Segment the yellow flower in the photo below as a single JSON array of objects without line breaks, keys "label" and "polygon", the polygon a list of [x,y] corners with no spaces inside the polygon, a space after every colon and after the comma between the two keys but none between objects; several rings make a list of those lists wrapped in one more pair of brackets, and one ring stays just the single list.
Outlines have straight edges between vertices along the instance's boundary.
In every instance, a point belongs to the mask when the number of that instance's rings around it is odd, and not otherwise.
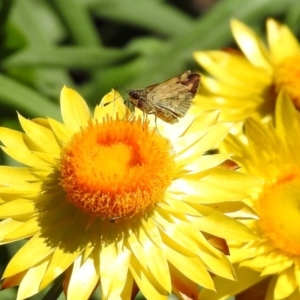
[{"label": "yellow flower", "polygon": [[300,71],[300,47],[299,43],[287,26],[278,23],[272,19],[268,19],[266,24],[267,30],[268,49],[263,43],[255,32],[244,24],[236,20],[231,20],[231,29],[234,37],[242,52],[234,51],[215,51],[195,52],[194,56],[197,61],[212,77],[202,76],[202,96],[196,97],[197,106],[204,108],[221,108],[221,119],[236,121],[243,121],[246,116],[250,115],[264,119],[273,114],[277,95],[281,89],[285,90],[293,101],[296,108],[300,110],[300,91],[299,87]]},{"label": "yellow flower", "polygon": [[230,252],[236,271],[238,279],[238,283],[225,282],[216,278],[216,287],[218,294],[203,290],[201,299],[224,299],[230,295],[234,295],[243,291],[245,295],[261,295],[257,299],[300,299],[300,183],[300,115],[286,94],[280,93],[278,97],[276,106],[275,127],[270,122],[267,127],[257,120],[251,119],[247,120],[245,125],[247,144],[242,143],[235,137],[231,137],[227,145],[227,150],[237,153],[234,157],[243,167],[245,171],[258,177],[262,182],[253,191],[253,197],[249,203],[260,219],[244,222],[261,238],[244,244],[234,242],[230,246]]},{"label": "yellow flower", "polygon": [[121,98],[109,93],[96,108],[92,116],[85,101],[73,90],[64,87],[61,96],[62,123],[50,118],[29,120],[19,116],[24,133],[0,127],[0,140],[4,145],[3,150],[14,159],[22,163],[25,167],[0,166],[0,227],[0,243],[4,244],[23,239],[29,239],[10,261],[4,273],[2,288],[20,285],[17,300],[33,296],[60,276],[64,275],[64,289],[67,299],[88,299],[100,282],[103,299],[130,299],[136,284],[147,299],[165,299],[173,292],[179,295],[195,295],[198,285],[208,288],[214,288],[210,273],[232,279],[234,275],[230,262],[222,252],[226,252],[225,239],[249,240],[253,235],[247,227],[230,218],[245,214],[241,200],[247,196],[246,192],[253,183],[253,179],[229,169],[228,154],[202,155],[221,141],[228,132],[229,124],[217,123],[218,111],[208,111],[195,118],[188,116],[175,125],[149,123],[145,118],[128,116],[128,111]]}]

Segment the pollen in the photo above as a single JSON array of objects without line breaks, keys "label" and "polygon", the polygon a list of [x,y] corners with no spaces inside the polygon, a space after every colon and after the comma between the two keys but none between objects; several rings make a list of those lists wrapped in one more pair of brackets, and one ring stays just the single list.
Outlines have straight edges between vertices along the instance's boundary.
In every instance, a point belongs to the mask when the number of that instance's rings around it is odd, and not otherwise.
[{"label": "pollen", "polygon": [[264,233],[264,236],[270,241],[274,248],[278,249],[281,252],[292,257],[296,256],[299,257],[300,253],[300,191],[299,187],[300,177],[300,170],[286,172],[278,179],[276,183],[265,186],[264,191],[259,199],[258,214],[260,218],[259,224],[261,229]]},{"label": "pollen", "polygon": [[65,145],[62,151],[60,163],[61,179],[61,184],[67,195],[67,199],[84,212],[94,217],[111,220],[145,215],[156,204],[164,201],[164,194],[172,179],[174,166],[174,156],[172,147],[168,139],[161,136],[155,128],[150,128],[148,122],[144,122],[141,118],[137,119],[119,119],[105,118],[102,123],[90,124],[84,129],[74,135],[69,143]]},{"label": "pollen", "polygon": [[293,101],[296,108],[300,111],[300,91],[299,87],[300,77],[300,55],[296,55],[286,59],[280,64],[275,72],[275,90],[278,94],[281,89],[285,90]]}]

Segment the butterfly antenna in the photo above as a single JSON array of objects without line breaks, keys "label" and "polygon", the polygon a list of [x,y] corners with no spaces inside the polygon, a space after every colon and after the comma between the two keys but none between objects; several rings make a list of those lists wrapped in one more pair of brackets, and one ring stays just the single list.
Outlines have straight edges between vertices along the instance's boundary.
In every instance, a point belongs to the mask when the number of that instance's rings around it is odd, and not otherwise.
[{"label": "butterfly antenna", "polygon": [[123,86],[119,85],[115,87],[114,90],[114,94],[117,90],[119,93],[118,88],[120,87],[126,92],[120,93],[119,92],[120,96],[116,97],[113,98],[115,99],[111,101],[104,104],[104,106],[106,106],[113,102],[115,102],[118,98],[123,96],[124,94],[128,94],[128,92]]}]

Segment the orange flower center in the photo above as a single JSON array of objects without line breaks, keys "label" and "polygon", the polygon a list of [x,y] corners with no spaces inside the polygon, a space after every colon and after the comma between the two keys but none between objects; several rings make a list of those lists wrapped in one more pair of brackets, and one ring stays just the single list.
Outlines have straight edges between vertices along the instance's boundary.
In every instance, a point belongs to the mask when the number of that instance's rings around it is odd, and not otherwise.
[{"label": "orange flower center", "polygon": [[300,171],[296,170],[283,175],[275,184],[265,186],[264,191],[259,199],[258,212],[260,219],[259,224],[265,235],[274,246],[276,248],[288,255],[299,257],[300,253],[300,191],[299,187],[300,177]]},{"label": "orange flower center", "polygon": [[278,93],[281,89],[285,90],[293,101],[296,108],[300,111],[300,90],[299,86],[300,78],[300,55],[296,55],[286,59],[280,64],[275,73],[275,91]]},{"label": "orange flower center", "polygon": [[67,195],[67,199],[83,211],[95,217],[112,220],[122,218],[131,218],[137,215],[143,215],[157,203],[163,201],[165,191],[171,183],[174,165],[174,158],[169,140],[159,135],[155,129],[150,129],[148,123],[141,120],[115,119],[107,118],[100,124],[91,124],[85,129],[75,134],[72,139],[62,150],[60,166],[61,174],[61,184]]}]

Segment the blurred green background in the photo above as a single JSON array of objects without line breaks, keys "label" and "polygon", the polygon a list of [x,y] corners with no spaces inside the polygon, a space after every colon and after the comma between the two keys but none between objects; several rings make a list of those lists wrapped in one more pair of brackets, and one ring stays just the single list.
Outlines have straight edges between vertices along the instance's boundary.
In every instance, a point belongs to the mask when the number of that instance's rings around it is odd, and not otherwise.
[{"label": "blurred green background", "polygon": [[[288,25],[298,37],[300,32],[300,2],[296,0],[253,0],[249,1],[237,0],[106,0],[0,0],[0,126],[19,129],[16,110],[26,118],[43,117],[49,116],[61,120],[59,105],[59,96],[63,85],[74,88],[81,94],[92,108],[100,101],[103,96],[113,88],[123,86],[121,90],[142,87],[157,83],[190,69],[194,71],[200,70],[191,55],[195,50],[216,49],[235,45],[230,31],[229,22],[231,18],[236,18],[248,24],[264,38],[265,20],[269,17],[273,17]],[[2,274],[10,258],[20,247],[20,243],[0,247],[0,274]],[[0,292],[0,300],[16,299],[16,290],[10,289]],[[16,164],[12,160],[0,153],[1,164]],[[42,299],[44,293],[31,299]],[[93,299],[99,299],[96,294]]]}]

